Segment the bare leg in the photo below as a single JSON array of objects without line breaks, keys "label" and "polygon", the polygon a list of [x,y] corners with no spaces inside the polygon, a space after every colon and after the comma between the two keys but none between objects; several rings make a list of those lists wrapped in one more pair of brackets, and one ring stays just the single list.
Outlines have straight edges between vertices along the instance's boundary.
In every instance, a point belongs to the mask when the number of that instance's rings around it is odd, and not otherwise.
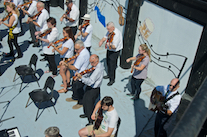
[{"label": "bare leg", "polygon": [[88,129],[86,127],[81,129],[80,128],[79,132],[78,132],[80,137],[88,137]]},{"label": "bare leg", "polygon": [[67,84],[70,84],[70,72],[66,67],[66,78]]},{"label": "bare leg", "polygon": [[67,85],[65,71],[66,73],[66,68],[63,64],[60,68],[60,74],[62,78],[63,82],[64,88],[67,89]]}]

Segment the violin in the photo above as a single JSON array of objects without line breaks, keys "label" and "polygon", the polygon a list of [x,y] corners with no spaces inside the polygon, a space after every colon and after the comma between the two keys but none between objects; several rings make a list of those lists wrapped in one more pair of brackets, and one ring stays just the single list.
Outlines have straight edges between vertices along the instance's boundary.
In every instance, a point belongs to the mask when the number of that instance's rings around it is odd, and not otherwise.
[{"label": "violin", "polygon": [[[54,42],[53,44],[55,44],[55,45],[66,40],[68,40],[68,38],[66,37],[63,38]],[[50,48],[51,44],[47,47]]]},{"label": "violin", "polygon": [[21,6],[22,7],[28,5],[32,3],[32,1],[28,2],[27,2],[19,6]]},{"label": "violin", "polygon": [[[45,36],[51,32],[52,30],[53,29],[49,28],[48,29],[43,32],[44,33],[39,34],[39,37],[41,37]],[[36,42],[38,42],[38,39],[36,39]]]},{"label": "violin", "polygon": [[118,7],[119,19],[119,23],[122,27],[124,24],[124,17],[122,16],[123,8],[124,7],[120,6]]},{"label": "violin", "polygon": [[71,9],[72,8],[67,8],[66,12],[64,13],[67,15],[70,13]]},{"label": "violin", "polygon": [[[93,68],[87,69],[85,70],[80,73],[80,75],[84,75],[85,74],[90,73],[95,70],[95,67],[91,67]],[[77,76],[76,74],[74,77],[73,75],[73,80],[78,77]]]},{"label": "violin", "polygon": [[[79,53],[77,53],[77,54],[73,56],[70,58],[69,58],[63,62],[67,63],[74,59],[76,59],[79,55]],[[57,68],[60,68],[61,66],[62,65],[58,65]]]},{"label": "violin", "polygon": [[9,13],[8,14],[4,19],[3,17],[2,22],[6,21],[11,15],[12,17],[12,12],[11,12]]},{"label": "violin", "polygon": [[81,26],[81,30],[83,28],[86,28],[90,23],[89,22],[84,24]]},{"label": "violin", "polygon": [[[105,46],[105,50],[107,47],[107,43],[109,42],[110,44],[113,40],[113,38],[115,34],[116,33],[112,32],[108,34],[108,38],[106,43]],[[109,46],[109,49],[111,49],[111,46]]]},{"label": "violin", "polygon": [[39,16],[42,12],[43,11],[39,11],[37,14],[29,18],[33,19]]},{"label": "violin", "polygon": [[[134,62],[134,66],[136,66],[140,64],[140,62],[146,57],[144,55],[140,55],[140,57],[139,55],[135,63]],[[131,70],[131,74],[133,71],[133,67]]]}]

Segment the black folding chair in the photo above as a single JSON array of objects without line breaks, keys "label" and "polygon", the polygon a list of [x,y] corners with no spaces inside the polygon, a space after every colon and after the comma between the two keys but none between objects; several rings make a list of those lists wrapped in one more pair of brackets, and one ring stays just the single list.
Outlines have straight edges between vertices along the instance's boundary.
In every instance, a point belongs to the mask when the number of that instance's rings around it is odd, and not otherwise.
[{"label": "black folding chair", "polygon": [[[43,101],[44,102],[50,101],[53,105],[52,105],[57,115],[57,112],[54,106],[55,105],[52,100],[53,98],[53,94],[54,90],[53,90],[55,82],[53,78],[52,77],[48,77],[45,83],[45,85],[43,89],[36,89],[29,93],[29,98],[27,102],[26,107],[27,107],[30,99],[30,97],[35,104],[40,104],[36,106],[38,107],[38,110],[36,116],[35,122],[36,120],[37,122],[39,110],[39,107]],[[48,87],[50,89],[50,93],[47,92]]]},{"label": "black folding chair", "polygon": [[117,137],[119,128],[121,123],[121,121],[120,117],[119,117],[117,125],[117,130],[114,137]]},{"label": "black folding chair", "polygon": [[39,85],[37,77],[35,76],[36,72],[36,65],[38,58],[36,54],[33,54],[28,65],[21,65],[15,68],[16,72],[13,80],[14,83],[16,75],[17,74],[20,76],[22,76],[22,82],[20,87],[19,92],[21,92],[22,85],[24,81],[25,76],[30,75],[35,78],[39,87],[41,86]]}]

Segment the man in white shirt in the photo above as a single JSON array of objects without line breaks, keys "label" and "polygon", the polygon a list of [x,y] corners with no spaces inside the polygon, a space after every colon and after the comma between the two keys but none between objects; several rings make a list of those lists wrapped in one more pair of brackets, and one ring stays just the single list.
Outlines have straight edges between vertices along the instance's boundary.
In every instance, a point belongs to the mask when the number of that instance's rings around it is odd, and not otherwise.
[{"label": "man in white shirt", "polygon": [[48,12],[49,15],[50,13],[50,0],[39,0],[45,4],[45,8]]},{"label": "man in white shirt", "polygon": [[122,33],[116,28],[115,27],[113,22],[109,22],[107,25],[107,30],[108,30],[107,34],[103,37],[99,43],[99,48],[103,43],[103,42],[107,40],[105,47],[106,49],[107,47],[107,53],[106,57],[107,67],[108,72],[107,76],[104,76],[104,79],[108,79],[109,77],[109,83],[106,85],[111,86],[115,81],[115,75],[117,64],[117,60],[123,47]]},{"label": "man in white shirt", "polygon": [[79,17],[79,12],[80,14],[79,10],[75,4],[73,4],[72,0],[66,0],[67,9],[68,13],[67,11],[65,14],[64,13],[60,19],[61,22],[64,21],[64,23],[72,29],[74,35],[76,34],[77,30],[78,23]]},{"label": "man in white shirt", "polygon": [[37,5],[37,0],[29,0],[32,1],[32,4],[30,5],[28,10],[25,10],[24,8],[19,5],[18,8],[21,8],[22,11],[29,16],[27,20],[27,23],[29,23],[29,28],[32,39],[33,40],[28,42],[30,43],[30,44],[35,42],[36,41],[32,41],[35,40],[35,35],[32,34],[34,34],[36,30],[35,25],[31,22],[28,21],[30,17],[31,17],[37,14],[38,13],[36,5]]},{"label": "man in white shirt", "polygon": [[83,118],[87,117],[89,122],[88,124],[92,124],[93,123],[93,119],[92,121],[91,116],[94,108],[94,104],[96,100],[100,94],[100,87],[102,83],[104,71],[104,67],[102,63],[100,62],[99,61],[99,57],[95,54],[94,54],[90,56],[90,60],[89,60],[92,67],[93,68],[95,68],[96,69],[91,72],[82,76],[80,73],[76,73],[77,79],[81,79],[82,83],[85,83],[83,84],[87,85],[83,98],[83,106],[84,114],[80,115],[81,118]]},{"label": "man in white shirt", "polygon": [[[97,103],[93,112],[91,116],[92,119],[95,120],[95,115],[98,110],[101,110],[98,113],[100,112],[102,114],[103,112],[103,119],[101,123],[100,122],[100,127],[94,127],[94,125],[89,125],[79,130],[79,132],[78,132],[80,137],[84,137],[91,136],[93,133],[95,137],[114,137],[115,134],[117,130],[117,126],[118,120],[119,118],[117,113],[114,107],[113,106],[113,99],[111,97],[107,96],[105,96],[102,100]],[[96,128],[95,129],[95,130],[92,129]]]},{"label": "man in white shirt", "polygon": [[76,40],[78,36],[81,36],[81,39],[84,43],[84,45],[88,50],[90,52],[91,45],[91,41],[92,37],[93,29],[92,25],[90,23],[90,16],[89,14],[85,14],[83,18],[82,16],[83,21],[82,25],[80,25],[78,29],[80,30],[76,36],[75,34],[75,38]]},{"label": "man in white shirt", "polygon": [[[32,35],[38,35],[38,34],[42,33],[48,28],[47,25],[47,19],[49,18],[49,14],[48,13],[46,9],[45,11],[44,4],[45,3],[39,2],[38,2],[36,6],[37,7],[37,11],[42,13],[37,17],[35,19],[29,18],[28,21],[33,23],[36,27],[37,32],[33,33],[30,34]],[[31,40],[35,42],[34,43],[33,47],[38,47],[39,45],[39,44],[37,41],[36,43],[36,38],[34,37],[36,36],[32,36],[32,38],[35,38],[35,39],[33,39]]]},{"label": "man in white shirt", "polygon": [[[84,46],[83,42],[80,40],[79,40],[75,42],[75,46],[74,48],[76,53],[79,53],[79,56],[73,61],[75,62],[70,62],[67,64],[66,64],[62,61],[60,64],[66,65],[68,68],[69,69],[74,71],[74,75],[83,71],[88,67],[89,63],[90,54],[86,48]],[[81,80],[77,80],[72,82],[72,87],[73,93],[72,98],[68,98],[65,100],[69,102],[74,101],[78,101],[77,103],[73,108],[77,109],[83,106],[83,97],[84,93],[83,88],[84,85]]]},{"label": "man in white shirt", "polygon": [[[169,122],[167,126],[166,123],[168,120],[172,115],[172,114],[176,113],[176,111],[180,103],[181,97],[177,90],[179,87],[180,82],[178,78],[173,78],[175,79],[172,79],[169,85],[161,86],[157,86],[153,91],[151,97],[151,101],[153,105],[155,103],[153,99],[153,98],[156,93],[156,92],[160,92],[161,94],[164,98],[164,104],[160,102],[158,104],[157,102],[157,107],[158,111],[156,115],[155,124],[154,129],[155,137],[167,137],[166,127],[167,129],[169,124]],[[164,128],[165,125],[165,130]]]}]

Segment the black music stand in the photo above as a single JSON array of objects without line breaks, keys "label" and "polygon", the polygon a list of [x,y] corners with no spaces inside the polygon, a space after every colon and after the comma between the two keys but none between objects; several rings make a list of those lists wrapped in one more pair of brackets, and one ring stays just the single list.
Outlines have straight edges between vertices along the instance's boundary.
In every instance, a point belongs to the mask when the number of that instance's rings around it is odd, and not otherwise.
[{"label": "black music stand", "polygon": [[[0,120],[0,123],[10,119],[15,118],[14,116],[3,120]],[[4,103],[8,103],[6,102],[10,103],[10,101],[4,101],[0,102],[0,104]]]}]

